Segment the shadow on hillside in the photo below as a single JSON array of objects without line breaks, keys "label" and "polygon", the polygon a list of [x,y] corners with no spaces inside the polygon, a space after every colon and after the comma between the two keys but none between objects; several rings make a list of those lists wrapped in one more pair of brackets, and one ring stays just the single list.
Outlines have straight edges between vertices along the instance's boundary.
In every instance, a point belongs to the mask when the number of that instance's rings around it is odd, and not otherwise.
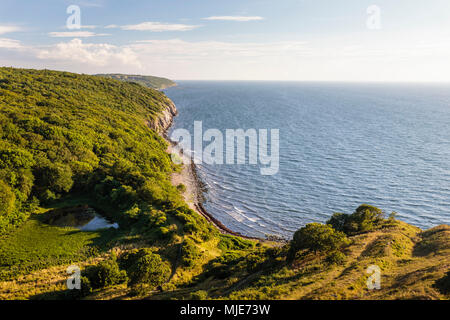
[{"label": "shadow on hillside", "polygon": [[423,257],[432,254],[439,254],[444,251],[450,250],[450,226],[446,225],[442,225],[432,228],[421,233],[422,240],[415,245],[413,249],[413,256]]}]

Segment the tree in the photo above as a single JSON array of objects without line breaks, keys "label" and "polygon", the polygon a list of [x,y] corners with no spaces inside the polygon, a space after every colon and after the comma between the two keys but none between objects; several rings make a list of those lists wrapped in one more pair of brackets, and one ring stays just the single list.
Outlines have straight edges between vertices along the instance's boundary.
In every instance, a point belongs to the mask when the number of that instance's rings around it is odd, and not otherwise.
[{"label": "tree", "polygon": [[7,217],[8,216],[12,213],[15,207],[15,202],[16,198],[9,185],[8,185],[0,179],[0,217],[3,216]]},{"label": "tree", "polygon": [[383,214],[382,210],[376,207],[367,204],[363,204],[356,209],[354,213],[350,215],[341,213],[335,213],[326,223],[330,225],[336,230],[344,232],[350,235],[362,232],[372,231],[383,219]]},{"label": "tree", "polygon": [[128,259],[134,260],[127,272],[130,280],[128,284],[132,286],[138,284],[149,284],[152,288],[162,284],[167,280],[170,275],[171,270],[170,266],[168,262],[162,260],[160,255],[157,254],[145,249],[142,249],[133,255],[129,256],[128,255]]},{"label": "tree", "polygon": [[64,192],[68,192],[72,187],[73,183],[72,176],[72,170],[68,165],[59,163],[49,163],[41,167],[38,171],[38,183],[42,186],[46,187],[53,192],[58,193]]},{"label": "tree", "polygon": [[373,230],[376,224],[383,218],[383,214],[382,210],[374,206],[363,204],[357,208],[355,212],[350,216],[350,220],[351,228],[355,231],[361,232]]},{"label": "tree", "polygon": [[90,268],[89,267],[87,271],[89,282],[93,288],[102,288],[125,282],[127,278],[126,272],[124,270],[120,270],[115,255],[114,255],[109,259],[101,262],[97,265]]},{"label": "tree", "polygon": [[191,268],[195,266],[195,262],[201,257],[201,253],[197,246],[195,244],[193,240],[189,238],[186,238],[182,246],[181,250],[182,256],[181,260],[183,265],[186,267]]},{"label": "tree", "polygon": [[327,252],[336,250],[349,243],[346,235],[342,232],[338,231],[334,229],[329,225],[322,224],[318,223],[310,223],[298,230],[294,235],[293,239],[291,243],[291,247],[296,251],[303,249],[309,249],[315,252],[320,251]]}]

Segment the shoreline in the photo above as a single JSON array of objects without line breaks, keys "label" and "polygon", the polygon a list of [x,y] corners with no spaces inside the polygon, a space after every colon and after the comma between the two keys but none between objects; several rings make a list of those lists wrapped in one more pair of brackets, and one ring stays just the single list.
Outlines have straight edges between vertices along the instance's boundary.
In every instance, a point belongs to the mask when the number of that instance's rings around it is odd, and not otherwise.
[{"label": "shoreline", "polygon": [[[242,234],[234,231],[227,227],[204,208],[203,203],[205,201],[204,192],[206,192],[205,185],[201,180],[197,173],[197,168],[195,164],[184,156],[182,155],[182,151],[176,150],[177,143],[169,139],[167,135],[167,129],[164,133],[164,139],[169,143],[169,147],[167,151],[169,154],[175,153],[181,158],[188,159],[183,163],[181,172],[172,173],[171,180],[174,186],[181,184],[185,185],[186,189],[183,193],[183,197],[190,208],[197,213],[202,216],[218,230],[222,234],[235,236],[250,240],[269,241],[268,239],[248,236]],[[184,163],[188,161],[188,164]]]},{"label": "shoreline", "polygon": [[166,151],[170,154],[174,153],[182,159],[186,159],[183,163],[181,171],[172,173],[171,177],[171,181],[174,186],[182,184],[187,188],[183,193],[183,197],[190,208],[198,214],[202,216],[218,230],[222,234],[235,236],[251,240],[278,242],[280,243],[288,241],[284,239],[272,239],[247,236],[234,231],[227,227],[204,208],[203,204],[205,200],[204,194],[205,190],[205,184],[202,182],[197,173],[197,168],[193,161],[182,155],[182,150],[176,150],[177,143],[171,140],[168,135],[169,130],[173,124],[173,119],[178,113],[175,104],[166,96],[170,103],[170,105],[163,111],[156,124],[153,124],[149,122],[147,124],[150,128],[156,130],[160,134],[163,139],[167,141],[169,146]]}]

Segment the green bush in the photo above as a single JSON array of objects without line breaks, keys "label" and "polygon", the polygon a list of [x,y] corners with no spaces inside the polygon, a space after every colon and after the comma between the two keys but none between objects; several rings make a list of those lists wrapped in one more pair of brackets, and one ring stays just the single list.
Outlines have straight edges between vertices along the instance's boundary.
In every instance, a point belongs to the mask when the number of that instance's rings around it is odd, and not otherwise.
[{"label": "green bush", "polygon": [[194,211],[185,205],[177,207],[175,210],[170,210],[168,213],[175,215],[183,224],[183,231],[187,234],[199,237],[201,240],[206,241],[210,240],[212,236],[218,234],[217,230],[210,224],[206,220],[206,219],[199,215]]},{"label": "green bush", "polygon": [[88,296],[89,295],[93,292],[93,288],[90,281],[88,277],[82,276],[80,280],[81,280],[81,287],[79,291],[79,295],[82,297]]},{"label": "green bush", "polygon": [[186,190],[186,186],[183,184],[179,184],[177,185],[177,189],[180,193],[184,193]]},{"label": "green bush", "polygon": [[138,250],[134,250],[122,256],[120,265],[126,268],[129,279],[128,285],[133,286],[139,284],[147,284],[153,287],[161,285],[169,278],[171,271],[170,264],[166,261],[162,260],[161,256],[148,249],[142,249]]},{"label": "green bush", "polygon": [[197,260],[201,257],[201,253],[200,251],[193,240],[189,238],[186,238],[183,243],[181,251],[181,261],[183,266],[190,268],[194,267]]},{"label": "green bush", "polygon": [[16,198],[14,193],[12,192],[11,187],[1,180],[0,181],[0,219],[2,216],[4,217],[8,216],[14,211]]},{"label": "green bush", "polygon": [[74,183],[72,179],[73,174],[71,169],[69,165],[58,163],[48,163],[40,167],[35,170],[36,180],[39,184],[55,193],[68,192],[72,187]]},{"label": "green bush", "polygon": [[91,286],[96,289],[101,288],[107,287],[125,282],[127,279],[127,275],[125,271],[120,269],[115,256],[113,256],[109,259],[101,262],[95,266],[89,267],[86,271],[87,277]]},{"label": "green bush", "polygon": [[245,253],[238,251],[230,251],[232,252],[227,252],[213,260],[210,263],[207,267],[207,271],[203,273],[203,277],[214,277],[220,279],[224,279],[238,273],[239,272],[246,267],[245,260]]},{"label": "green bush", "polygon": [[218,248],[225,252],[231,250],[241,250],[250,249],[254,247],[254,242],[240,238],[235,236],[227,235],[220,235],[220,241],[218,245]]},{"label": "green bush", "polygon": [[344,213],[334,213],[331,217],[331,218],[325,223],[330,225],[336,230],[344,232],[346,231],[346,226],[348,222],[349,218],[349,215]]},{"label": "green bush", "polygon": [[253,272],[257,271],[262,268],[263,264],[267,261],[267,258],[263,251],[255,251],[246,256],[245,263],[246,261],[246,268],[248,272]]},{"label": "green bush", "polygon": [[295,251],[302,249],[309,249],[315,252],[319,251],[328,252],[340,249],[344,245],[348,244],[348,240],[346,236],[343,232],[338,231],[334,229],[329,225],[322,224],[318,223],[311,223],[295,232],[293,239],[291,242],[291,248]]},{"label": "green bush", "polygon": [[375,229],[383,220],[383,214],[382,210],[376,207],[364,204],[356,209],[354,213],[350,215],[342,213],[336,213],[326,222],[330,225],[336,230],[341,231],[349,235],[370,231]]},{"label": "green bush", "polygon": [[339,251],[335,251],[331,253],[326,257],[326,262],[331,265],[341,265],[345,263],[346,259],[346,258],[345,254]]}]

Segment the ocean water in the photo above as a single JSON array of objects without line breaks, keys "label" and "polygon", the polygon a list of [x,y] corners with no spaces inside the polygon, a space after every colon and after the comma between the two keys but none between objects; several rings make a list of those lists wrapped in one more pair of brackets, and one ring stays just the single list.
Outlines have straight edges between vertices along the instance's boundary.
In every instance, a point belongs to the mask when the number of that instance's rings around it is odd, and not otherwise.
[{"label": "ocean water", "polygon": [[299,227],[311,222],[324,222],[335,212],[352,213],[360,204],[367,203],[383,209],[387,214],[396,210],[398,218],[422,228],[427,228],[441,224],[450,224],[450,85],[301,83],[293,82],[226,82],[178,81],[179,86],[164,90],[180,110],[171,129],[184,128],[193,133],[194,121],[203,121],[203,129],[216,128],[225,134],[225,129],[280,129],[280,161],[279,172],[272,176],[260,175],[260,165],[198,165],[199,176],[207,186],[205,208],[229,228],[246,235],[261,237],[270,234],[290,238]]}]

